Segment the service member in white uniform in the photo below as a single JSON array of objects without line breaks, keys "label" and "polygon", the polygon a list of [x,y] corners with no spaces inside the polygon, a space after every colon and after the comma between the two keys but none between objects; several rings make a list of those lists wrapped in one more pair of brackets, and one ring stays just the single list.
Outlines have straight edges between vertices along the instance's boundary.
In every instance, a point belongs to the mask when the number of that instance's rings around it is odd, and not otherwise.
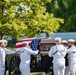
[{"label": "service member in white uniform", "polygon": [[72,39],[69,39],[68,42],[68,52],[67,50],[68,54],[68,61],[69,67],[68,65],[68,70],[70,70],[70,71],[69,73],[67,70],[66,75],[71,75],[69,74],[74,75],[75,75],[76,63],[76,47],[74,46],[74,42],[76,42]]},{"label": "service member in white uniform", "polygon": [[30,75],[30,60],[31,54],[35,55],[38,54],[39,50],[35,51],[34,51],[29,48],[28,49],[28,44],[26,43],[22,44],[25,46],[21,49],[20,50],[20,60],[21,58],[20,66],[20,70],[22,74],[23,75]]},{"label": "service member in white uniform", "polygon": [[65,40],[63,40],[62,39],[61,44],[67,48],[67,43],[69,43]]},{"label": "service member in white uniform", "polygon": [[[68,66],[68,52],[65,57],[65,75],[69,75],[69,71],[70,73]],[[61,44],[67,48],[68,48],[68,41],[64,40],[63,41],[62,39]]]},{"label": "service member in white uniform", "polygon": [[65,69],[65,58],[64,58],[66,54],[67,50],[62,44],[61,46],[61,39],[62,38],[59,37],[55,38],[56,44],[56,45],[52,47],[51,48],[49,52],[49,56],[52,57],[53,55],[53,67],[54,75],[64,75]]},{"label": "service member in white uniform", "polygon": [[9,43],[5,40],[2,40],[2,47],[5,51],[6,54],[12,54],[17,52],[14,50],[9,50],[6,48],[8,44]]},{"label": "service member in white uniform", "polygon": [[0,40],[0,75],[4,75],[5,69],[5,60],[2,59],[6,57],[4,57],[5,53],[4,50],[2,48],[2,40]]},{"label": "service member in white uniform", "polygon": [[15,51],[11,51],[6,49],[4,49],[5,45],[4,40],[0,40],[0,75],[4,75],[5,69],[5,60],[6,54],[10,54],[15,53]]}]

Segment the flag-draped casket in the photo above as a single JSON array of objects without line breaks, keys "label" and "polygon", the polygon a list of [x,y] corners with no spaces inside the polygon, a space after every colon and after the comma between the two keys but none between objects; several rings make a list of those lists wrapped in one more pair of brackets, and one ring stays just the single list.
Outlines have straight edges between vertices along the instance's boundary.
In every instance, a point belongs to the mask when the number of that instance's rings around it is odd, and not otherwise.
[{"label": "flag-draped casket", "polygon": [[[24,42],[28,44],[31,49],[35,51],[35,50],[39,49],[40,53],[36,56],[35,56],[30,60],[32,60],[31,63],[31,67],[32,65],[31,69],[32,71],[32,68],[35,72],[35,70],[38,71],[39,70],[40,71],[44,70],[42,71],[47,71],[50,67],[52,64],[52,60],[48,55],[48,51],[50,50],[51,46],[55,45],[55,40],[51,38],[25,38],[27,39],[23,39],[21,40],[16,43],[16,50],[20,50],[23,46],[23,44]],[[33,68],[34,68],[35,69],[33,69]]]},{"label": "flag-draped casket", "polygon": [[16,50],[20,50],[23,46],[23,43],[27,43],[32,50],[37,50],[38,48],[39,43],[41,40],[41,38],[26,38],[28,39],[23,39],[17,42],[16,45]]}]

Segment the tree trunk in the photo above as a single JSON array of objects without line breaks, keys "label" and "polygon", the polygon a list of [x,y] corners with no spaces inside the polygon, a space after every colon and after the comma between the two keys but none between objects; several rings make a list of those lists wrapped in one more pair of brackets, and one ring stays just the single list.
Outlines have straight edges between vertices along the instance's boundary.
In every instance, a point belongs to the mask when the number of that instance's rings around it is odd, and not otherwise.
[{"label": "tree trunk", "polygon": [[49,37],[49,35],[50,34],[46,33],[46,37]]},{"label": "tree trunk", "polygon": [[4,32],[0,32],[0,39],[4,39],[5,32],[4,34]]},{"label": "tree trunk", "polygon": [[17,38],[15,37],[12,38],[12,43],[15,44],[17,42]]},{"label": "tree trunk", "polygon": [[1,35],[0,33],[0,39],[4,39],[3,38],[4,35]]}]

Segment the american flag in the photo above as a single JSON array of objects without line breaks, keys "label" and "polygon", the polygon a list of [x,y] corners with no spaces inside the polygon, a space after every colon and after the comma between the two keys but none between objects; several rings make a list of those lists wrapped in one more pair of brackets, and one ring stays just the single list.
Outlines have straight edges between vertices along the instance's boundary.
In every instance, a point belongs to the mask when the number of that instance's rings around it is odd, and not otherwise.
[{"label": "american flag", "polygon": [[17,42],[16,45],[16,51],[20,50],[23,46],[23,43],[26,42],[32,50],[37,50],[39,42],[41,41],[41,38],[26,38],[28,39],[23,39]]},{"label": "american flag", "polygon": [[38,45],[40,41],[45,40],[44,42],[46,41],[47,42],[46,40],[52,40],[52,38],[25,38],[27,39],[23,39],[17,42],[16,45],[16,51],[20,50],[23,46],[23,43],[26,42],[32,50],[37,50],[38,49]]},{"label": "american flag", "polygon": [[23,46],[24,45],[22,44],[26,42],[29,46],[30,48],[30,45],[31,41],[35,39],[36,38],[27,38],[25,39],[19,40],[16,44],[16,51],[20,50]]},{"label": "american flag", "polygon": [[37,38],[33,40],[32,41],[30,45],[30,48],[35,51],[36,49],[37,51],[39,43],[41,40],[41,38]]}]

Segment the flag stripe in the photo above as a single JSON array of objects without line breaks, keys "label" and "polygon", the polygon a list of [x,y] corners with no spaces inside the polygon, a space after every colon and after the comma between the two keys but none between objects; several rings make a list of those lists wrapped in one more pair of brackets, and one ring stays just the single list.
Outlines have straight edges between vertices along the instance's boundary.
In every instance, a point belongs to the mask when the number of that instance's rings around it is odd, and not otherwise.
[{"label": "flag stripe", "polygon": [[23,43],[26,43],[30,46],[31,41],[35,38],[26,38],[28,39],[23,39],[18,41],[16,44],[16,50],[18,50],[22,48],[23,47]]},{"label": "flag stripe", "polygon": [[17,41],[19,42],[30,41],[31,41],[35,38],[26,38],[28,39],[24,39]]}]

